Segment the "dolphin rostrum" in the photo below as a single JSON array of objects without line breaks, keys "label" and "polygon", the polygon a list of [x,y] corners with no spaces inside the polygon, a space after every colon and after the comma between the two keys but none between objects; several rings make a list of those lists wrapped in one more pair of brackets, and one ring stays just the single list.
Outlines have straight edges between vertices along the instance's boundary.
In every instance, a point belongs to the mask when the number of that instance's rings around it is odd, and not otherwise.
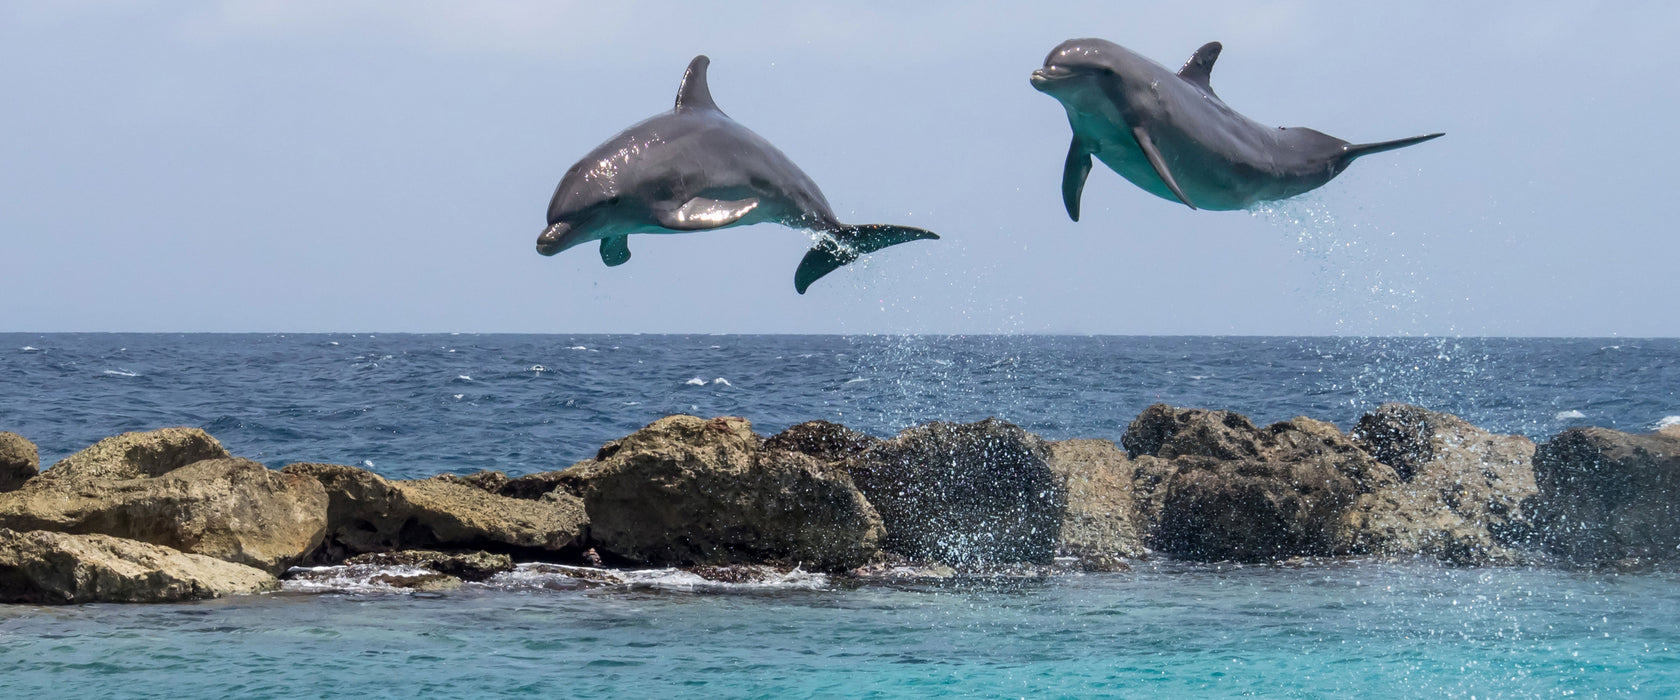
[{"label": "dolphin rostrum", "polygon": [[819,233],[820,241],[805,255],[795,274],[795,288],[802,295],[811,283],[863,254],[908,241],[939,238],[935,233],[916,228],[891,225],[850,225],[839,222],[818,186],[778,149],[722,112],[710,97],[707,81],[708,57],[701,55],[691,60],[680,86],[673,110],[639,122],[606,141],[568,169],[558,185],[548,208],[548,226],[537,239],[537,251],[546,256],[599,239],[601,257],[607,266],[623,265],[630,257],[627,235],[641,233],[684,233],[769,222]]},{"label": "dolphin rostrum", "polygon": [[1034,87],[1063,103],[1074,135],[1064,166],[1062,193],[1068,215],[1078,221],[1081,195],[1094,155],[1120,175],[1150,193],[1197,209],[1240,210],[1258,202],[1288,198],[1318,188],[1333,179],[1358,157],[1420,143],[1444,135],[1439,133],[1377,143],[1353,144],[1309,128],[1268,128],[1234,111],[1215,94],[1208,79],[1223,46],[1215,41],[1202,46],[1176,74],[1159,64],[1111,42],[1099,39],[1074,39],[1056,46],[1030,80]]}]

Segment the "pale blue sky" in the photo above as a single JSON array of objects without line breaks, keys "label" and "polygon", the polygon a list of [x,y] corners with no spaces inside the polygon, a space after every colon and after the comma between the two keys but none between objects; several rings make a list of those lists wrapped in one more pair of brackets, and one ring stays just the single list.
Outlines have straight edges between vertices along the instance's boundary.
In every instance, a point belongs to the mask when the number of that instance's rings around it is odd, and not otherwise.
[{"label": "pale blue sky", "polygon": [[[1672,216],[1680,143],[1672,128],[1680,98],[1680,6],[1672,3],[1343,3],[889,2],[851,3],[441,2],[0,2],[0,270],[0,331],[1047,332],[1146,334],[1680,335],[1680,246]],[[546,259],[533,252],[551,190],[568,164],[621,128],[669,107],[685,64],[696,53],[710,54],[712,94],[727,113],[775,143],[819,183],[843,220],[921,225],[945,237],[882,251],[796,296],[790,278],[808,241],[801,233],[771,226],[633,239],[634,261],[609,270],[589,247]],[[1028,74],[1061,39],[1106,37],[1174,68],[1209,39],[1226,44],[1212,82],[1229,105],[1264,123],[1311,127],[1357,142],[1447,131],[1439,141],[1361,160],[1331,185],[1271,213],[1196,212],[1146,194],[1099,165],[1084,193],[1084,222],[1067,221],[1057,186],[1069,131],[1059,104],[1029,87]]]}]

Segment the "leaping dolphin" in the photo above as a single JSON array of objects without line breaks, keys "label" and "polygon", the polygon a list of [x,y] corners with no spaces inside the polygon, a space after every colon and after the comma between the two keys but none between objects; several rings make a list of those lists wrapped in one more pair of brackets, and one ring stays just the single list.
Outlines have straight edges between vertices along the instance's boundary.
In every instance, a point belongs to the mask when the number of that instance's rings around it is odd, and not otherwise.
[{"label": "leaping dolphin", "polygon": [[701,55],[691,60],[680,86],[673,110],[639,122],[606,141],[569,168],[557,186],[548,209],[548,226],[537,239],[537,251],[546,256],[598,239],[603,262],[611,267],[629,260],[628,235],[640,233],[684,233],[769,222],[820,233],[821,239],[804,257],[795,274],[795,289],[802,295],[815,280],[867,253],[908,241],[939,238],[935,233],[916,228],[891,225],[850,225],[839,222],[819,188],[778,149],[722,112],[710,97],[707,81],[708,57]]},{"label": "leaping dolphin", "polygon": [[1062,191],[1067,213],[1078,221],[1081,195],[1094,156],[1143,190],[1194,209],[1239,210],[1262,201],[1290,198],[1326,184],[1358,157],[1420,143],[1444,135],[1439,133],[1377,143],[1353,144],[1309,128],[1268,128],[1234,111],[1216,95],[1210,85],[1210,72],[1223,47],[1218,41],[1203,45],[1177,73],[1112,42],[1099,39],[1074,39],[1056,46],[1030,80],[1035,88],[1062,102],[1074,134],[1064,166]]}]

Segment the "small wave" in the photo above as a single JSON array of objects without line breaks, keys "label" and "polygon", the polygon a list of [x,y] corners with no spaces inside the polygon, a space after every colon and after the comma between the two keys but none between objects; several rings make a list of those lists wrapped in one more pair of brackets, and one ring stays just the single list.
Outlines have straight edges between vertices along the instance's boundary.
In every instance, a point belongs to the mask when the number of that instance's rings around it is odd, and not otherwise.
[{"label": "small wave", "polygon": [[1208,379],[1210,375],[1187,375],[1189,379],[1197,381]]},{"label": "small wave", "polygon": [[566,565],[537,563],[518,565],[514,571],[499,573],[484,583],[488,586],[506,589],[533,588],[566,589],[597,587],[627,588],[631,590],[658,590],[678,592],[742,592],[772,590],[816,590],[829,586],[827,575],[796,569],[786,571],[760,566],[703,567],[692,570],[668,568],[662,569],[620,570]]},{"label": "small wave", "polygon": [[26,352],[37,352],[42,349],[31,346],[26,345],[21,348],[21,351]]},{"label": "small wave", "polygon": [[703,379],[698,377],[694,377],[686,381],[684,385],[701,386],[705,386],[707,383],[707,381]]},{"label": "small wave", "polygon": [[103,374],[111,376],[132,377],[137,377],[142,376],[138,373],[123,368],[119,368],[114,370],[104,370]]},{"label": "small wave", "polygon": [[1671,415],[1663,418],[1656,422],[1653,427],[1654,431],[1680,425],[1680,415]]},{"label": "small wave", "polygon": [[362,464],[367,468],[371,469],[375,467],[373,460],[364,460]]},{"label": "small wave", "polygon": [[528,371],[538,372],[542,372],[547,371],[543,365],[537,364],[539,365],[534,365],[529,368],[528,367]]},{"label": "small wave", "polygon": [[870,378],[864,377],[857,377],[846,381],[844,384],[852,384],[866,382],[870,381]]},{"label": "small wave", "polygon": [[717,385],[732,386],[732,383],[725,378],[720,377],[712,380],[712,385]]},{"label": "small wave", "polygon": [[566,348],[568,350],[581,351],[588,350],[587,346],[580,345],[575,346],[571,346]]},{"label": "small wave", "polygon": [[452,394],[453,398],[459,400],[464,398],[464,394]]},{"label": "small wave", "polygon": [[335,341],[329,341],[328,345],[335,346],[339,346],[340,344],[339,342]]},{"label": "small wave", "polygon": [[473,381],[473,378],[471,376],[462,374],[464,375],[458,375],[456,379],[460,380],[469,381]]},{"label": "small wave", "polygon": [[1554,417],[1553,421],[1565,421],[1586,418],[1586,414],[1578,410],[1570,410],[1557,413]]},{"label": "small wave", "polygon": [[302,593],[395,594],[410,594],[414,592],[411,588],[398,587],[376,579],[385,576],[416,576],[434,573],[427,569],[413,566],[338,565],[315,567],[295,567],[288,571],[280,589],[285,592]]}]

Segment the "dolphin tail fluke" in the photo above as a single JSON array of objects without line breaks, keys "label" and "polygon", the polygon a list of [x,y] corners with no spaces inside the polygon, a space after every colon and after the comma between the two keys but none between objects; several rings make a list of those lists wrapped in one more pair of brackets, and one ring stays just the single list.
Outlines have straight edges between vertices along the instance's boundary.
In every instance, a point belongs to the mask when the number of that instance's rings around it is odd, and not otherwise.
[{"label": "dolphin tail fluke", "polygon": [[1413,137],[1381,142],[1361,144],[1351,144],[1344,147],[1344,162],[1363,156],[1387,151],[1414,145],[1437,138],[1444,135],[1444,133],[1435,133]]},{"label": "dolphin tail fluke", "polygon": [[926,230],[905,226],[870,224],[866,225],[845,225],[826,232],[819,243],[807,252],[796,271],[795,284],[797,293],[804,294],[811,284],[831,272],[854,261],[862,255],[895,245],[916,240],[939,239],[938,235]]}]

